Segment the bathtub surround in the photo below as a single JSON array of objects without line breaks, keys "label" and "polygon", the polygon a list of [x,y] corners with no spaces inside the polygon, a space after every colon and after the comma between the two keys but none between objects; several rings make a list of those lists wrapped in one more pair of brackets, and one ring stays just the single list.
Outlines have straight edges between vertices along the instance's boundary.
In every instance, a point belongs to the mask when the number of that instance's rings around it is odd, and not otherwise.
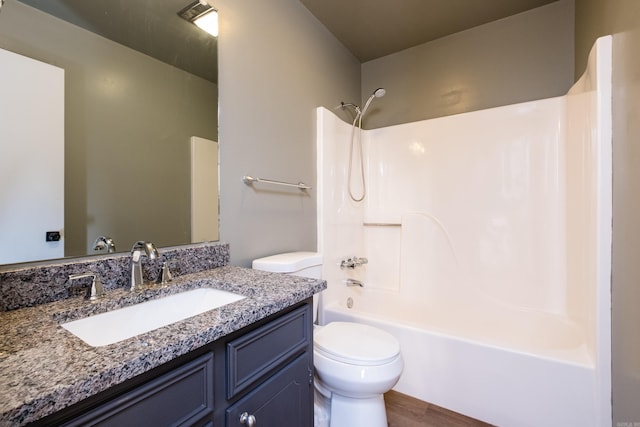
[{"label": "bathtub surround", "polygon": [[[186,249],[174,258],[181,273],[169,286],[135,293],[110,286],[104,298],[93,304],[81,298],[61,299],[51,303],[0,313],[0,426],[18,426],[37,420],[143,373],[308,298],[326,287],[322,280],[278,275],[226,265],[228,261],[228,246],[224,244],[211,244]],[[73,319],[173,293],[201,287],[210,287],[240,294],[247,297],[231,304],[112,345],[96,348],[90,347],[58,325]],[[55,271],[49,266],[43,268],[48,271],[42,275],[35,271],[2,273],[3,297],[6,274],[20,275],[25,281],[40,279],[46,275],[55,279],[64,270],[79,270],[92,264],[75,265],[68,264]],[[104,271],[115,266],[105,259]]]},{"label": "bathtub surround", "polygon": [[[365,131],[365,161],[372,194],[363,204],[352,203],[346,195],[349,126],[327,110],[318,110],[318,135],[319,249],[325,256],[323,276],[329,283],[324,295],[320,323],[337,320],[360,321],[391,331],[400,340],[407,367],[395,390],[493,424],[533,426],[608,425],[611,419],[610,374],[611,123],[610,113],[611,39],[599,39],[587,72],[566,96]],[[339,269],[340,259],[355,253],[370,259],[365,267],[349,273]],[[348,277],[364,282],[365,288],[346,288],[342,282]],[[345,307],[350,296],[354,308]]]},{"label": "bathtub surround", "polygon": [[[71,274],[95,273],[103,283],[105,291],[130,287],[131,261],[130,253],[109,256],[93,257],[57,262],[34,264],[13,269],[5,266],[0,273],[0,312],[38,305],[65,299],[87,290],[70,284],[68,280]],[[205,243],[171,248],[159,249],[160,257],[154,260],[145,258],[142,265],[144,277],[154,281],[162,268],[163,263],[167,262],[174,277],[228,265],[230,256],[228,243]]]},{"label": "bathtub surround", "polygon": [[637,401],[640,394],[640,341],[638,337],[640,289],[640,264],[637,257],[640,252],[640,224],[638,220],[640,169],[637,164],[640,153],[640,101],[640,58],[637,53],[640,42],[640,2],[633,0],[610,1],[606,0],[585,0],[576,2],[576,62],[578,69],[583,69],[587,56],[588,48],[599,35],[613,34],[613,45],[614,67],[612,79],[613,83],[613,167],[614,171],[613,188],[613,217],[612,316],[613,426],[628,425],[640,422],[640,406]]}]

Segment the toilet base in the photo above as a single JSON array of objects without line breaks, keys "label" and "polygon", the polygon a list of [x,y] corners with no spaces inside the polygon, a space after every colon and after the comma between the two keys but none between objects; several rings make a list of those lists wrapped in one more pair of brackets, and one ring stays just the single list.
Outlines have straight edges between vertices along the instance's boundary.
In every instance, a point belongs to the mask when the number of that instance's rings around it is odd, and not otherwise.
[{"label": "toilet base", "polygon": [[333,393],[331,398],[330,421],[330,427],[388,427],[384,399],[383,395],[377,395],[362,399],[346,397]]},{"label": "toilet base", "polygon": [[318,383],[316,378],[314,394],[314,427],[330,427],[330,393],[327,394],[327,390],[322,390],[322,391],[318,389]]}]

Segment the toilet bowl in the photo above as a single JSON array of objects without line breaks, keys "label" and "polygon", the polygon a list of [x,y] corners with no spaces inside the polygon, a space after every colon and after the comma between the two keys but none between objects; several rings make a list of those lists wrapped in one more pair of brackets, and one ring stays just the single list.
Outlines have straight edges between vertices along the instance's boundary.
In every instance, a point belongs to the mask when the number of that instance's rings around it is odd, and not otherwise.
[{"label": "toilet bowl", "polygon": [[397,382],[403,369],[403,363],[398,342],[391,334],[368,325],[346,322],[333,322],[314,330],[314,364],[318,391],[325,389],[330,392],[328,409],[331,427],[355,426],[386,427],[387,423],[383,394],[392,388]]},{"label": "toilet bowl", "polygon": [[[313,354],[315,371],[315,427],[387,427],[387,420],[383,394],[389,390],[397,383],[404,366],[398,342],[391,334],[371,326],[350,322],[333,322],[323,326],[314,326],[314,350]],[[321,255],[313,252],[295,252],[257,259],[253,263],[253,269],[291,274],[315,278],[321,278],[322,261]],[[317,297],[314,295],[314,323],[317,317]]]}]

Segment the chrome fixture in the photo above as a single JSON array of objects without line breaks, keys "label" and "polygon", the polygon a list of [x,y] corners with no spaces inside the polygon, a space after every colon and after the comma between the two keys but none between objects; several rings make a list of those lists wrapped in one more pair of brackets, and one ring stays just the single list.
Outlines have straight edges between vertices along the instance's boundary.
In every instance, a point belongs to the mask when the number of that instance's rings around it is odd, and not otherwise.
[{"label": "chrome fixture", "polygon": [[349,278],[343,281],[348,287],[352,287],[356,286],[360,287],[364,287],[363,281],[362,283],[361,281],[354,279]]},{"label": "chrome fixture", "polygon": [[169,264],[165,261],[162,265],[161,269],[156,280],[156,284],[164,285],[172,281],[172,275],[169,268]]},{"label": "chrome fixture", "polygon": [[363,257],[361,258],[355,256],[344,260],[342,260],[340,264],[340,268],[343,269],[347,268],[348,269],[354,269],[359,266],[361,266],[365,264],[368,264],[368,259]]},{"label": "chrome fixture", "polygon": [[93,278],[91,286],[88,290],[85,298],[93,301],[103,296],[104,292],[103,286],[97,274],[89,272],[90,273],[74,274],[69,276],[69,281],[71,281],[88,277],[92,277]]},{"label": "chrome fixture", "polygon": [[386,90],[383,88],[377,88],[368,99],[360,115],[360,119],[363,117],[374,98],[379,98],[383,97],[386,93]]},{"label": "chrome fixture", "polygon": [[156,259],[159,255],[157,250],[154,244],[150,242],[138,241],[131,249],[132,260],[131,267],[131,291],[137,290],[144,283],[142,269],[141,260],[143,256],[147,256],[150,259]]},{"label": "chrome fixture", "polygon": [[356,117],[361,114],[361,111],[359,106],[355,104],[351,103],[349,103],[341,102],[339,106],[335,107],[336,109],[339,108],[343,110],[346,108],[352,108],[354,111],[356,115]]},{"label": "chrome fixture", "polygon": [[218,11],[209,5],[206,0],[200,0],[192,3],[177,13],[180,17],[194,24],[214,37],[218,36]]},{"label": "chrome fixture", "polygon": [[313,188],[302,182],[298,182],[297,184],[280,181],[265,179],[261,178],[257,178],[247,175],[242,177],[243,184],[244,183],[247,185],[251,185],[254,183],[264,183],[283,186],[294,187],[299,189],[303,191]]},{"label": "chrome fixture", "polygon": [[[366,102],[362,110],[356,104],[341,102],[339,107],[343,109],[349,107],[354,109],[356,114],[352,124],[350,143],[348,174],[348,180],[347,185],[350,198],[354,201],[357,202],[364,200],[366,193],[366,183],[365,179],[364,166],[362,142],[362,119],[374,98],[378,98],[382,97],[386,94],[386,90],[383,88],[377,88],[371,95]],[[354,142],[356,123],[358,128],[358,149],[360,157],[360,165],[362,188],[362,195],[359,197],[354,196],[351,184]]]},{"label": "chrome fixture", "polygon": [[252,427],[256,426],[256,419],[254,415],[251,415],[246,412],[245,412],[240,415],[240,419],[239,420],[240,424],[247,425],[248,427]]},{"label": "chrome fixture", "polygon": [[106,236],[99,236],[95,241],[93,250],[101,251],[106,249],[108,253],[112,253],[116,252],[116,248],[114,240],[110,237]]}]

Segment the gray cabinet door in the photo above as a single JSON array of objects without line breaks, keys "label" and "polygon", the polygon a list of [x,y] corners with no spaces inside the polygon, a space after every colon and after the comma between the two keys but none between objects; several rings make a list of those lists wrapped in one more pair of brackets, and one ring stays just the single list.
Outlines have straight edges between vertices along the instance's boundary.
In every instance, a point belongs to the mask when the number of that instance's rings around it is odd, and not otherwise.
[{"label": "gray cabinet door", "polygon": [[255,420],[255,426],[264,427],[311,427],[313,423],[313,387],[311,379],[311,358],[305,353],[293,361],[237,402],[227,410],[226,423],[227,427],[244,427],[251,426],[251,423],[241,421],[241,416],[245,413],[249,416],[253,416]]}]

